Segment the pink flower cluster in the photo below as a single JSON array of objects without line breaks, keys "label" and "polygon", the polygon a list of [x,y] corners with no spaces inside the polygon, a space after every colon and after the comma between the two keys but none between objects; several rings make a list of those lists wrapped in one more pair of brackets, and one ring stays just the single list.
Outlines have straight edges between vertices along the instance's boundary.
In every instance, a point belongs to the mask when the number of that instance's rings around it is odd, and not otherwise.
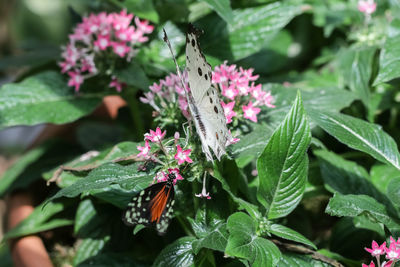
[{"label": "pink flower cluster", "polygon": [[[155,131],[152,130],[144,135],[145,142],[144,146],[137,146],[137,149],[141,152],[136,155],[146,160],[150,160],[161,164],[165,166],[179,166],[185,163],[191,163],[194,161],[189,157],[192,149],[184,149],[178,144],[179,137],[179,133],[175,133],[174,139],[163,142],[167,131],[162,131],[158,126]],[[157,146],[165,155],[167,160],[173,157],[175,161],[173,162],[164,163],[159,156],[157,152],[152,153],[150,143]],[[159,182],[161,181],[165,181],[169,178],[165,171],[159,171],[154,179]],[[179,172],[179,168],[167,168],[168,173],[175,173],[176,178],[174,183],[178,180],[182,180],[183,178]],[[172,141],[175,141],[173,146],[167,145]]]},{"label": "pink flower cluster", "polygon": [[[153,32],[154,26],[148,24],[146,20],[141,21],[140,19],[132,14],[128,14],[125,9],[119,13],[110,13],[102,12],[98,14],[91,14],[87,17],[83,17],[83,21],[77,25],[72,34],[69,35],[69,43],[63,49],[62,58],[64,59],[59,64],[62,73],[67,73],[70,78],[68,85],[74,87],[77,92],[84,81],[84,80],[97,74],[103,70],[99,71],[95,63],[96,59],[105,53],[110,53],[114,54],[116,58],[124,58],[129,62],[136,52],[134,46],[140,43],[146,42],[149,38],[144,35]],[[115,87],[117,91],[121,90],[124,84],[120,82],[113,76],[108,87]],[[135,26],[131,25],[132,20],[134,20]]]},{"label": "pink flower cluster", "polygon": [[[389,267],[396,263],[400,258],[400,237],[397,241],[392,237],[390,237],[390,246],[386,248],[386,242],[383,242],[380,246],[376,241],[372,241],[372,247],[370,248],[365,248],[365,250],[371,254],[371,256],[375,257],[377,262],[377,266],[385,267]],[[375,264],[372,260],[369,265],[363,264],[362,263],[362,267],[375,267]],[[381,264],[380,260],[380,256],[382,256],[385,255],[385,258],[389,261],[385,261]]]},{"label": "pink flower cluster", "polygon": [[377,4],[373,1],[375,0],[359,0],[358,3],[358,10],[368,16],[375,12],[376,10]]},{"label": "pink flower cluster", "polygon": [[227,65],[226,60],[224,63],[216,67],[213,73],[212,82],[219,87],[225,100],[221,104],[224,110],[227,123],[231,123],[233,117],[240,117],[243,113],[243,117],[257,123],[257,115],[261,112],[260,106],[266,106],[272,108],[276,107],[272,104],[274,99],[270,92],[263,91],[261,84],[256,85],[255,82],[259,76],[257,75],[253,75],[253,69],[243,69],[241,66],[238,70],[235,65]]},{"label": "pink flower cluster", "polygon": [[[257,123],[257,114],[261,111],[260,106],[266,106],[271,108],[276,107],[272,104],[274,99],[270,92],[263,91],[261,84],[256,85],[254,81],[258,79],[258,75],[253,75],[253,69],[236,68],[236,65],[227,65],[225,61],[222,65],[215,67],[212,78],[212,82],[218,86],[222,92],[223,100],[221,104],[224,110],[227,123],[231,123],[233,117],[243,117]],[[168,108],[168,103],[177,103],[183,114],[186,118],[190,117],[187,100],[179,78],[176,74],[170,74],[158,83],[155,83],[149,87],[150,91],[146,93],[139,99],[144,103],[150,104],[156,111],[160,112],[162,108]],[[184,80],[187,81],[187,73],[183,72]]]}]

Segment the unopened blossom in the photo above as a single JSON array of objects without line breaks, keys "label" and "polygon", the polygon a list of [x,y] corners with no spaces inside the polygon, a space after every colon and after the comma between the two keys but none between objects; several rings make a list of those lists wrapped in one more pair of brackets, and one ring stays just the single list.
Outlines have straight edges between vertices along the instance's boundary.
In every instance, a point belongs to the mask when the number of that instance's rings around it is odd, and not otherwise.
[{"label": "unopened blossom", "polygon": [[244,117],[254,122],[257,122],[257,114],[260,113],[261,109],[256,107],[254,107],[252,102],[249,102],[247,106],[243,105],[242,108],[244,113]]},{"label": "unopened blossom", "polygon": [[206,172],[203,177],[202,188],[202,189],[201,193],[197,194],[194,195],[197,197],[202,198],[211,199],[211,195],[210,197],[209,192],[206,191]]},{"label": "unopened blossom", "polygon": [[194,162],[190,158],[189,156],[191,152],[191,149],[184,150],[179,146],[181,145],[177,145],[176,148],[177,148],[177,152],[174,157],[178,162],[178,165],[180,165],[186,162],[190,163]]},{"label": "unopened blossom", "polygon": [[386,246],[386,242],[384,242],[380,247],[377,242],[373,240],[372,243],[372,248],[365,248],[365,250],[371,254],[371,255],[375,257],[376,256],[383,255],[387,252],[385,250]]},{"label": "unopened blossom", "polygon": [[146,139],[145,144],[142,148],[142,146],[137,146],[137,149],[140,151],[142,151],[136,156],[141,157],[141,156],[147,159],[150,155],[149,156],[150,148],[151,148],[149,144],[149,141],[147,140]]},{"label": "unopened blossom", "polygon": [[157,126],[156,131],[150,130],[150,133],[146,133],[145,136],[145,140],[149,140],[154,143],[158,143],[159,142],[163,139],[166,134],[166,130],[164,130],[164,132],[158,127]]}]

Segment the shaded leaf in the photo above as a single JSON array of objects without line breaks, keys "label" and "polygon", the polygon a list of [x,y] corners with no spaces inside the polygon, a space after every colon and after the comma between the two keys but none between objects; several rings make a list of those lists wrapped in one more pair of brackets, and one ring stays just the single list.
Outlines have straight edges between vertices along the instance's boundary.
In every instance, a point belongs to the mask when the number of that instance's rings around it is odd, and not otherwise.
[{"label": "shaded leaf", "polygon": [[300,201],[305,189],[308,167],[308,159],[306,152],[311,140],[310,128],[308,124],[301,100],[300,92],[293,105],[291,110],[277,130],[273,134],[263,152],[257,160],[257,167],[259,178],[259,186],[257,194],[257,198],[263,205],[266,209],[266,215],[269,219],[282,217],[290,213],[297,205]]},{"label": "shaded leaf", "polygon": [[155,23],[159,23],[159,17],[157,11],[156,11],[152,0],[125,0],[123,4],[127,10],[131,13],[135,14],[137,16],[141,19],[146,19],[151,21]]},{"label": "shaded leaf", "polygon": [[144,72],[142,68],[137,62],[133,60],[133,61],[130,62],[128,67],[123,69],[117,70],[116,71],[116,75],[119,81],[125,82],[126,84],[137,87],[137,88],[144,89],[146,90],[150,85],[150,83],[145,72]]}]

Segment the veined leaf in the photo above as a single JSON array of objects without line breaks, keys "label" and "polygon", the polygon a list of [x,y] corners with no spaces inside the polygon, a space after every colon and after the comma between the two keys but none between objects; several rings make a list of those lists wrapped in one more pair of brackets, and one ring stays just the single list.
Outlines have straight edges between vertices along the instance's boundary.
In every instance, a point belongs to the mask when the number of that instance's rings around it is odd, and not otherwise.
[{"label": "veined leaf", "polygon": [[273,234],[284,239],[301,243],[309,246],[315,249],[316,250],[317,248],[313,243],[301,234],[285,226],[277,224],[272,224],[268,231]]},{"label": "veined leaf", "polygon": [[330,200],[325,212],[333,216],[343,217],[344,216],[353,217],[357,216],[361,214],[366,214],[373,218],[373,220],[383,223],[387,227],[393,232],[400,230],[400,225],[392,218],[387,214],[386,207],[375,200],[375,199],[365,195],[345,195],[335,194]]},{"label": "veined leaf", "polygon": [[195,239],[194,237],[190,237],[186,236],[178,239],[164,248],[160,253],[155,260],[153,264],[154,267],[159,266],[183,266],[181,267],[189,266],[193,266],[194,262],[194,254],[192,248],[192,243]]},{"label": "veined leaf", "polygon": [[[138,164],[134,164],[126,166],[122,166],[114,163],[106,163],[93,170],[84,178],[79,180],[73,184],[62,189],[49,199],[47,203],[61,197],[75,197],[83,193],[89,193],[93,190],[98,190],[102,189],[107,190],[108,187],[113,184],[118,184],[129,189],[132,195],[147,187],[153,178],[153,173],[137,172]],[[128,202],[129,198],[125,200]]]},{"label": "veined leaf", "polygon": [[260,182],[257,194],[257,198],[263,205],[266,209],[266,215],[269,219],[283,217],[290,213],[297,205],[300,201],[305,189],[308,169],[308,157],[306,153],[311,140],[310,128],[308,124],[302,103],[300,93],[298,95],[292,108],[279,128],[273,134],[263,152],[257,160],[257,168]]},{"label": "veined leaf", "polygon": [[248,56],[259,51],[268,41],[274,37],[276,33],[291,21],[294,17],[302,12],[301,6],[283,2],[276,2],[259,7],[247,8],[233,11],[233,22],[227,25],[225,21],[223,21],[217,17],[213,17],[204,19],[205,26],[201,27],[205,29],[210,29],[205,37],[202,47],[207,54],[226,60],[237,60]]},{"label": "veined leaf", "polygon": [[400,155],[396,143],[388,134],[383,131],[381,127],[347,115],[321,111],[317,111],[312,109],[308,111],[308,113],[313,121],[317,123],[321,128],[341,142],[354,149],[359,150],[368,154],[380,161],[391,165],[400,170]]},{"label": "veined leaf", "polygon": [[400,41],[400,35],[388,37],[381,52],[379,62],[379,72],[374,82],[374,85],[388,81],[389,81],[395,78],[400,77],[400,48],[398,45]]},{"label": "veined leaf", "polygon": [[277,266],[281,256],[279,249],[270,241],[264,238],[258,237],[256,234],[256,221],[244,213],[239,212],[233,214],[228,218],[227,227],[229,232],[228,243],[225,252],[228,255],[241,258],[248,260],[251,266]]},{"label": "veined leaf", "polygon": [[3,128],[18,125],[33,125],[43,123],[48,123],[61,124],[74,121],[92,112],[97,105],[102,101],[103,93],[87,93],[83,92],[76,94],[72,88],[68,87],[65,79],[61,74],[49,71],[32,76],[19,83],[3,85],[0,89],[0,129]]}]

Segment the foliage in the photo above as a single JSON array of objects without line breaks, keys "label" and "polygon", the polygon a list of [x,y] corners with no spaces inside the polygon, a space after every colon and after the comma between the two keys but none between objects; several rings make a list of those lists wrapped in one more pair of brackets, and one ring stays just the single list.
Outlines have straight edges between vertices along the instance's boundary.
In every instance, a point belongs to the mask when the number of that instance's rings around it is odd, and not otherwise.
[{"label": "foliage", "polygon": [[[400,236],[400,154],[398,148],[400,137],[399,97],[400,35],[400,8],[396,1],[379,1],[376,11],[370,14],[359,12],[356,0],[222,1],[210,0],[188,1],[97,1],[84,12],[72,11],[71,21],[91,12],[116,12],[123,8],[154,25],[154,31],[143,40],[130,62],[120,62],[109,67],[100,57],[95,61],[102,69],[96,79],[88,77],[76,93],[55,63],[61,59],[53,53],[33,62],[27,53],[23,76],[14,82],[2,85],[0,89],[0,129],[20,125],[34,125],[45,123],[60,125],[74,123],[73,134],[77,137],[73,146],[53,139],[26,152],[1,178],[0,196],[25,188],[34,181],[54,182],[52,191],[26,220],[6,233],[0,249],[0,258],[9,262],[9,251],[4,242],[8,239],[61,228],[66,228],[74,238],[74,265],[141,266],[327,266],[340,263],[351,267],[370,261],[363,247],[369,247],[373,238],[381,243]],[[228,152],[221,161],[206,162],[195,130],[186,124],[188,115],[181,116],[181,109],[171,99],[178,98],[179,80],[170,88],[166,84],[175,70],[171,54],[162,39],[165,27],[181,68],[185,60],[185,33],[188,21],[205,31],[199,42],[210,65],[228,68],[234,64],[242,73],[251,68],[262,91],[275,99],[267,106],[258,106],[255,120],[236,120],[228,125],[241,141],[228,146]],[[131,199],[151,184],[166,167],[160,168],[159,161],[180,169],[184,179],[176,183],[173,219],[165,236],[158,236],[154,229],[138,226],[130,228],[122,224],[121,215]],[[119,94],[127,103],[114,121],[104,124],[91,114],[108,94]],[[157,146],[155,141],[149,146],[149,135],[143,142],[143,132],[160,126],[170,136]],[[158,84],[171,92],[171,98],[163,94],[155,111],[148,104]],[[0,60],[1,69],[21,65],[21,55]],[[122,82],[118,93],[108,88],[111,77]],[[174,163],[174,149],[179,146],[177,153],[185,153],[186,158]],[[173,141],[173,146],[161,157],[161,150]],[[208,182],[202,181],[205,172]]]}]

